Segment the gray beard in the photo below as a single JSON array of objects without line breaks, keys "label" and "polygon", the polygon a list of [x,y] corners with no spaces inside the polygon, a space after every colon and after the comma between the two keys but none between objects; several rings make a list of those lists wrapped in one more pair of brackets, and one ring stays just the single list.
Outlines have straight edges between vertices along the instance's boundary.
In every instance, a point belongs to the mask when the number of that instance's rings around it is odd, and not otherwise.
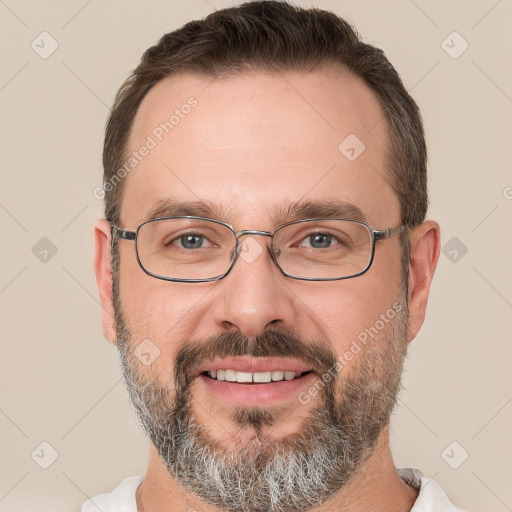
[{"label": "gray beard", "polygon": [[315,399],[316,406],[293,434],[277,441],[268,439],[264,429],[276,428],[283,419],[280,409],[273,407],[233,408],[231,420],[242,430],[251,433],[251,439],[242,446],[223,448],[209,435],[208,427],[197,422],[192,406],[193,369],[212,358],[241,355],[295,357],[313,364],[319,379],[338,362],[337,355],[323,342],[304,341],[297,334],[284,331],[269,331],[255,337],[248,338],[238,333],[228,333],[203,340],[187,340],[177,354],[174,367],[175,393],[159,384],[156,375],[146,376],[147,371],[133,354],[132,336],[122,315],[120,304],[116,299],[116,323],[118,335],[118,346],[124,379],[141,427],[156,448],[169,473],[177,482],[204,501],[227,512],[284,512],[307,511],[328,501],[350,481],[374,451],[379,434],[388,423],[400,386],[400,378],[406,353],[406,307],[354,357],[349,376],[345,377],[343,368],[330,382],[323,382]]}]

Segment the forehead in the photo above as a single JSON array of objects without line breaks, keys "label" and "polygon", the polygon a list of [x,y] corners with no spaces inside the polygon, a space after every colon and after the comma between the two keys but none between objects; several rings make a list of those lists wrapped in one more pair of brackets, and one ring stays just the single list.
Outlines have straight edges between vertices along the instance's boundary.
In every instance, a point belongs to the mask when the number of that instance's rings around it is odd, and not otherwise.
[{"label": "forehead", "polygon": [[127,176],[122,200],[121,221],[130,227],[142,222],[155,205],[165,200],[213,204],[231,222],[262,221],[262,213],[286,209],[287,203],[343,201],[358,207],[369,221],[385,218],[398,218],[398,201],[388,182],[386,151],[389,145],[388,126],[376,96],[362,81],[340,67],[332,67],[314,72],[283,72],[277,73],[251,72],[214,78],[188,73],[179,73],[163,79],[150,90],[137,112],[127,146],[127,157],[132,156],[134,165]]}]

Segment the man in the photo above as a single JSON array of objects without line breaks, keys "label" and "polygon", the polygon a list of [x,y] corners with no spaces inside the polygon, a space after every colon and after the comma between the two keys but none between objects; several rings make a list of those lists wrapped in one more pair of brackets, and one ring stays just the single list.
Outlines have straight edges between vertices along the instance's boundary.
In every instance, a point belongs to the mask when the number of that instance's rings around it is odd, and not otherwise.
[{"label": "man", "polygon": [[420,112],[382,51],[362,42],[353,28],[331,13],[268,0],[217,11],[168,34],[145,53],[140,64],[119,91],[107,125],[104,152],[106,218],[95,226],[95,270],[102,304],[104,335],[119,348],[125,382],[141,425],[151,442],[147,474],[125,480],[116,490],[85,503],[81,511],[282,511],[457,511],[440,487],[416,470],[395,470],[389,446],[389,418],[396,400],[406,350],[423,323],[430,285],[439,255],[439,225],[425,219],[427,207],[425,143]]}]

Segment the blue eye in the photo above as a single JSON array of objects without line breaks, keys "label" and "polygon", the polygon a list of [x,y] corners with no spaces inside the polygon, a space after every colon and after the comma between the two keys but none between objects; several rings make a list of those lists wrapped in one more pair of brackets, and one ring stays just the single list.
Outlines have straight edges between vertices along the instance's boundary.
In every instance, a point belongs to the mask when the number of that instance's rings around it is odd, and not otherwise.
[{"label": "blue eye", "polygon": [[326,248],[330,246],[332,241],[332,235],[325,233],[316,233],[308,237],[309,245],[315,248]]},{"label": "blue eye", "polygon": [[204,237],[203,235],[195,234],[188,234],[181,236],[177,239],[182,247],[186,249],[197,249],[203,247]]},{"label": "blue eye", "polygon": [[305,247],[309,247],[313,249],[323,249],[330,248],[341,243],[338,237],[326,232],[317,232],[308,235],[303,239],[299,246]]},{"label": "blue eye", "polygon": [[178,248],[190,250],[197,249],[205,248],[211,245],[207,237],[201,234],[195,233],[187,233],[173,238],[168,242],[164,242],[163,245],[168,248],[174,246]]}]

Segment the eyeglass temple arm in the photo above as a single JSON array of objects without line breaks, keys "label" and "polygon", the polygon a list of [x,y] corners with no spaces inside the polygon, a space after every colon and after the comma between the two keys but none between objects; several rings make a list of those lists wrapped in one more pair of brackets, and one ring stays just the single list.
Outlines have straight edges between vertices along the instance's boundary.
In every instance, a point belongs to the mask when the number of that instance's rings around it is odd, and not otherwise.
[{"label": "eyeglass temple arm", "polygon": [[111,223],[111,248],[112,250],[117,239],[132,240],[136,240],[136,232],[118,228],[118,227]]},{"label": "eyeglass temple arm", "polygon": [[374,233],[374,240],[376,241],[389,238],[401,233],[413,227],[409,224],[407,224],[396,228],[389,228],[385,230],[376,230],[372,233]]}]

